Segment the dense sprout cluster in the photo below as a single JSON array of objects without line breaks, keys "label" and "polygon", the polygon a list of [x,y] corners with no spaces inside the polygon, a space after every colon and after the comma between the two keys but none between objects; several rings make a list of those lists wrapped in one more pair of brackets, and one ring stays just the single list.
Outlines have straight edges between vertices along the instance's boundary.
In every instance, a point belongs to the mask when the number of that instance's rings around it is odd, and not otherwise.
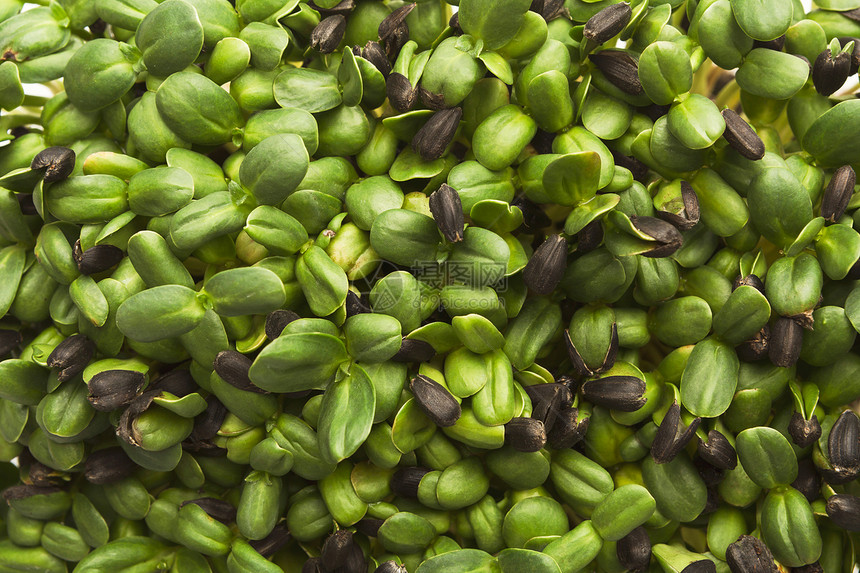
[{"label": "dense sprout cluster", "polygon": [[0,11],[0,484],[0,572],[487,573],[699,573],[854,572],[860,538],[860,351],[854,348],[860,324],[860,204],[854,167],[860,166],[860,101],[855,95],[860,48],[860,0],[818,0],[809,14],[797,0],[419,0],[41,0],[37,5],[1,0]]}]

